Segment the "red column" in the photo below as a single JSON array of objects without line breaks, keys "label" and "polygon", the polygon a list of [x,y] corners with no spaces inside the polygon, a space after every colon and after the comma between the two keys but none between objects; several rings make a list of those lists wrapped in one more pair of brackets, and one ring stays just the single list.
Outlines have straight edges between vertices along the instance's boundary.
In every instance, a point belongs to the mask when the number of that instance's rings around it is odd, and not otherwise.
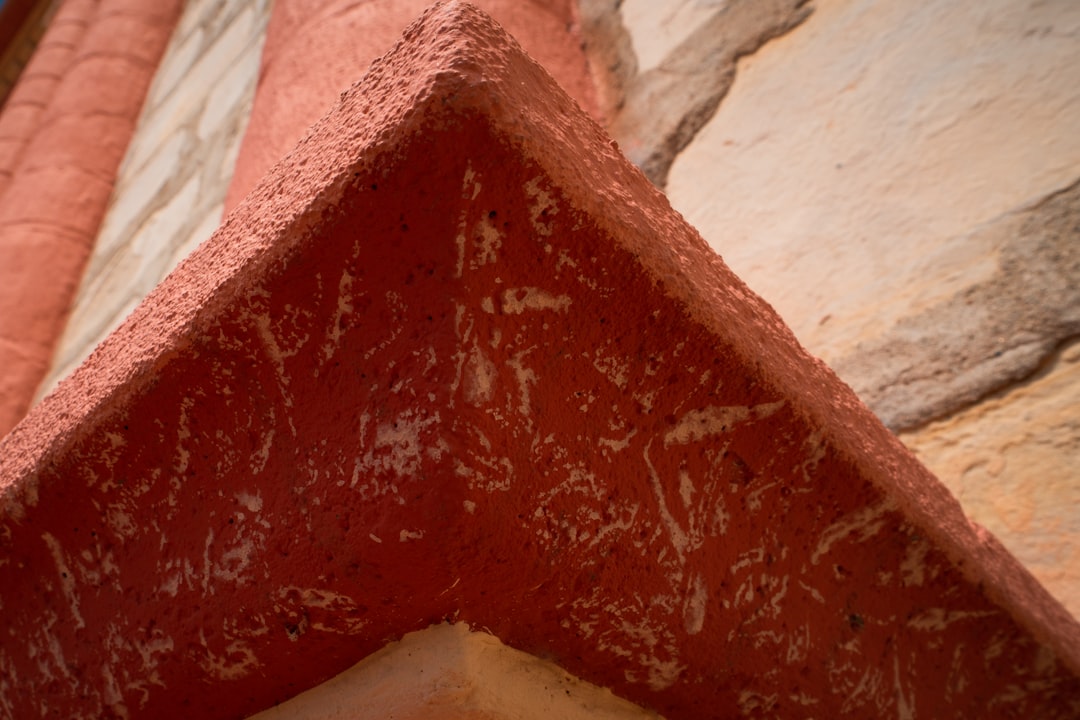
[{"label": "red column", "polygon": [[136,123],[147,90],[180,12],[182,0],[67,0],[61,9],[0,118],[0,434],[5,433],[24,415],[45,372],[109,200],[117,171]]},{"label": "red column", "polygon": [[[226,202],[226,212],[236,206],[264,174],[300,140],[309,126],[324,115],[337,101],[340,94],[359,80],[371,63],[392,48],[409,22],[431,4],[430,0],[379,0],[360,4],[349,0],[276,0],[270,22],[256,98]],[[571,0],[477,0],[474,4],[486,11],[524,47],[584,109],[595,115],[595,94],[589,75],[577,21],[577,4]]]}]

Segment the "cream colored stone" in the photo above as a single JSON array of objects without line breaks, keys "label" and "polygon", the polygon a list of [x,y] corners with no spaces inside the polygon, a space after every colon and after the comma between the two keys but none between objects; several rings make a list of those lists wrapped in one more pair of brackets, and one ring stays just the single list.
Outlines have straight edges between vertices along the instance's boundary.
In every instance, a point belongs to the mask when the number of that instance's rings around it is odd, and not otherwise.
[{"label": "cream colored stone", "polygon": [[247,0],[235,3],[189,2],[179,28],[159,67],[149,102],[143,113],[119,173],[116,189],[48,377],[39,390],[39,398],[83,360],[92,350],[192,248],[207,238],[216,228],[253,95],[269,9],[269,0]]},{"label": "cream colored stone", "polygon": [[79,365],[105,337],[117,328],[138,303],[175,265],[171,250],[177,243],[176,235],[183,235],[185,225],[193,215],[193,208],[198,199],[199,188],[198,179],[193,177],[177,192],[169,198],[166,205],[154,211],[135,232],[127,236],[128,242],[121,244],[98,273],[85,278],[79,301],[74,307],[60,347],[54,359],[54,365],[62,367],[62,372],[54,373],[56,380]]},{"label": "cream colored stone", "polygon": [[247,102],[251,99],[253,89],[251,79],[258,76],[261,56],[261,44],[249,46],[229,67],[216,82],[205,103],[197,125],[197,133],[200,138],[207,138],[223,126],[232,115]]},{"label": "cream colored stone", "polygon": [[170,267],[174,268],[197,247],[211,236],[221,223],[223,212],[223,204],[220,203],[209,210],[205,211],[203,219],[194,229],[183,243],[177,246],[170,260]]},{"label": "cream colored stone", "polygon": [[1028,383],[917,432],[900,436],[955,494],[968,514],[977,522],[991,531],[1076,617],[1080,617],[1080,404],[1080,342],[1068,348],[1048,370]]},{"label": "cream colored stone", "polygon": [[620,7],[624,24],[630,33],[633,49],[637,58],[639,72],[645,72],[660,65],[664,58],[712,15],[721,10],[726,3],[722,0],[667,0],[661,3],[654,0],[625,0]]},{"label": "cream colored stone", "polygon": [[118,178],[117,185],[96,243],[88,274],[94,275],[102,258],[111,256],[133,233],[148,209],[154,206],[182,163],[186,142],[185,133],[177,132],[166,138],[159,146],[156,153],[150,157],[148,162],[129,175]]},{"label": "cream colored stone", "polygon": [[750,286],[774,304],[804,343],[827,360],[849,352],[861,339],[873,338],[910,311],[913,300],[933,287],[961,288],[985,271],[984,248],[965,248],[965,236],[977,225],[1072,182],[1080,165],[1080,41],[1080,3],[1064,0],[1034,3],[1011,0],[959,3],[948,0],[819,0],[805,24],[742,60],[733,86],[716,115],[673,165],[667,192],[675,205]]},{"label": "cream colored stone", "polygon": [[[155,77],[148,100],[148,107],[155,107],[175,90],[177,84],[182,80],[184,75],[197,60],[205,44],[203,28],[195,27],[175,48],[171,46],[167,51],[166,61],[161,64],[158,75]],[[178,34],[174,34],[173,43],[177,42]]]},{"label": "cream colored stone", "polygon": [[[158,84],[167,85],[178,72],[182,77],[163,98],[155,98],[155,104],[148,108],[132,141],[125,164],[137,168],[157,152],[159,144],[176,134],[202,112],[210,93],[222,75],[229,71],[240,56],[254,46],[260,54],[268,13],[268,3],[264,0],[247,0],[227,6],[234,13],[218,34],[194,31],[201,41],[193,50],[185,42],[170,47],[159,68],[152,93],[156,93]],[[221,7],[213,5],[188,7],[211,13],[211,19],[217,19]],[[257,78],[257,69],[249,82],[253,85]]]},{"label": "cream colored stone", "polygon": [[390,644],[338,676],[275,707],[252,716],[251,720],[386,720],[552,720],[624,720],[661,717],[567,673],[557,665],[503,645],[498,639],[487,633],[471,632],[466,624],[436,625]]}]

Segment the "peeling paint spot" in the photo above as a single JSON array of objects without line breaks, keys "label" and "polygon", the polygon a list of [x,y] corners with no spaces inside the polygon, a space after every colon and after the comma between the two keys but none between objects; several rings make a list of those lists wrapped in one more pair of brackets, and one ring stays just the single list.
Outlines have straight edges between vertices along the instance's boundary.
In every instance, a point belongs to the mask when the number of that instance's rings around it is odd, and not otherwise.
[{"label": "peeling paint spot", "polygon": [[330,360],[339,346],[342,335],[342,322],[345,316],[352,314],[354,310],[352,290],[353,277],[347,270],[343,270],[339,282],[337,307],[329,322],[326,334],[326,340],[322,348],[324,361]]},{"label": "peeling paint spot", "polygon": [[811,563],[816,566],[824,554],[828,553],[833,544],[853,534],[857,536],[855,542],[863,542],[878,533],[885,525],[885,515],[895,509],[895,501],[887,497],[876,504],[855,511],[835,522],[822,533],[817,547],[811,556]]},{"label": "peeling paint spot", "polygon": [[708,592],[704,577],[699,574],[694,576],[691,589],[684,608],[684,626],[688,634],[695,635],[703,629],[707,604]]},{"label": "peeling paint spot", "polygon": [[740,423],[751,419],[756,420],[766,418],[772,415],[784,406],[785,401],[781,400],[776,402],[760,404],[752,407],[740,406],[713,406],[687,412],[665,436],[665,445],[676,443],[683,444],[694,442],[711,435],[716,435],[728,432]]},{"label": "peeling paint spot", "polygon": [[463,378],[463,394],[465,401],[474,407],[478,407],[490,401],[494,392],[494,383],[498,375],[495,365],[482,351],[474,338],[472,350],[469,355]]},{"label": "peeling paint spot", "polygon": [[926,543],[921,541],[912,541],[908,546],[905,558],[900,567],[903,584],[907,586],[921,586],[925,579],[925,558],[930,546]]},{"label": "peeling paint spot", "polygon": [[48,547],[56,565],[60,584],[76,624],[79,629],[87,627],[80,612],[79,599],[75,591],[75,579],[64,557],[63,551],[58,540],[51,533],[43,533],[41,537]]},{"label": "peeling paint spot", "polygon": [[520,287],[522,288],[507,289],[502,296],[502,310],[508,314],[521,314],[528,310],[550,310],[558,312],[565,312],[573,302],[568,295],[553,295],[537,287]]},{"label": "peeling paint spot", "polygon": [[949,625],[955,622],[990,617],[998,614],[993,611],[952,611],[941,608],[930,608],[920,613],[907,622],[908,626],[914,629],[927,632],[939,632],[946,629]]},{"label": "peeling paint spot", "polygon": [[235,494],[235,496],[238,502],[249,511],[256,514],[262,511],[263,504],[261,494],[257,491],[253,494],[246,491],[241,491]]}]

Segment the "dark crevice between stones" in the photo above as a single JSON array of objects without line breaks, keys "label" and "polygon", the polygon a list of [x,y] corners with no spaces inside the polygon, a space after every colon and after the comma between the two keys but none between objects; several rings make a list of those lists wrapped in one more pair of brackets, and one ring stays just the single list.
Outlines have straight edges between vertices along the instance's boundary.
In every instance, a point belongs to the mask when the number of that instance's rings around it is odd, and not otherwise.
[{"label": "dark crevice between stones", "polygon": [[993,395],[1027,382],[1052,365],[1065,347],[1080,338],[1080,180],[1029,205],[1013,211],[973,232],[964,242],[976,243],[997,254],[999,261],[996,274],[917,314],[904,318],[878,340],[858,345],[853,352],[832,365],[893,432],[910,431],[970,407]]},{"label": "dark crevice between stones", "polygon": [[780,36],[802,23],[813,12],[808,0],[733,0],[722,7],[665,57],[659,66],[640,74],[630,37],[622,23],[618,0],[581,0],[582,22],[588,56],[599,84],[613,88],[600,100],[610,131],[627,156],[657,186],[664,189],[672,163],[716,112],[735,79],[738,60],[757,51],[770,40]]}]

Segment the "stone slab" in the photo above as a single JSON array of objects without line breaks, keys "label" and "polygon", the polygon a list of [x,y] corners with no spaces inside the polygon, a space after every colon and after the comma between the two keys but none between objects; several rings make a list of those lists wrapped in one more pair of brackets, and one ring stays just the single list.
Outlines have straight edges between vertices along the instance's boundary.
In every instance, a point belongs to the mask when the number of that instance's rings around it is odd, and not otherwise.
[{"label": "stone slab", "polygon": [[658,716],[566,673],[559,665],[507,647],[490,634],[460,624],[440,624],[409,634],[375,653],[333,679],[286,702],[253,716],[252,720],[474,720],[663,720]]},{"label": "stone slab", "polygon": [[470,5],[451,1],[430,9],[224,222],[69,379],[0,444],[0,599],[7,621],[0,645],[0,706],[9,714],[235,717],[261,710],[325,680],[405,634],[445,620],[467,622],[667,718],[752,716],[1073,717],[1080,711],[1080,627],[989,534],[970,524],[950,495],[823,364],[806,354],[770,307],[746,288],[608,139],[498,27]]},{"label": "stone slab", "polygon": [[1075,616],[1080,617],[1080,479],[1080,413],[1076,412],[1080,395],[1080,344],[1075,341],[1054,356],[1035,376],[949,418],[899,436],[955,494],[967,512],[994,533],[1005,545]]}]

